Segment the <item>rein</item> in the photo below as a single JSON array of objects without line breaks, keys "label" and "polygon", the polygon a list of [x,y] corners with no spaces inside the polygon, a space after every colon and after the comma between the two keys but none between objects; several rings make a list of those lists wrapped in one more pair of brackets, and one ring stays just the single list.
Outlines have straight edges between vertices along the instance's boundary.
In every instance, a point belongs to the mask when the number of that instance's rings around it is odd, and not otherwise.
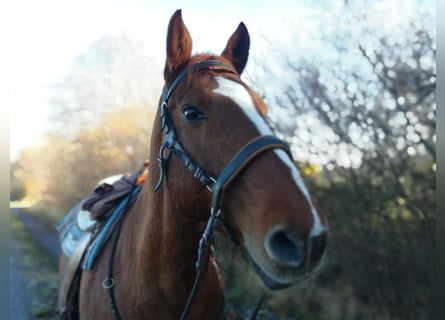
[{"label": "rein", "polygon": [[[282,149],[292,158],[288,144],[281,140],[273,136],[267,135],[258,137],[252,140],[240,149],[224,168],[216,178],[200,167],[198,163],[190,157],[177,139],[176,132],[169,111],[168,102],[174,91],[184,78],[190,73],[197,72],[204,69],[229,72],[238,75],[232,66],[218,60],[208,60],[198,63],[192,67],[181,72],[173,81],[168,91],[164,87],[162,95],[161,110],[161,132],[165,131],[164,143],[160,147],[158,160],[160,168],[160,175],[159,179],[154,187],[154,193],[160,188],[164,179],[167,179],[168,164],[172,155],[177,156],[193,174],[212,194],[210,215],[205,229],[199,242],[198,251],[198,257],[196,261],[196,274],[193,286],[180,319],[184,320],[188,313],[198,288],[200,279],[203,269],[203,262],[205,253],[214,236],[216,229],[219,223],[227,233],[234,244],[239,244],[230,227],[221,220],[222,206],[222,201],[224,196],[224,192],[231,183],[248,165],[260,155],[268,151],[276,149]],[[113,312],[116,318],[120,319],[116,304],[112,303]]]}]

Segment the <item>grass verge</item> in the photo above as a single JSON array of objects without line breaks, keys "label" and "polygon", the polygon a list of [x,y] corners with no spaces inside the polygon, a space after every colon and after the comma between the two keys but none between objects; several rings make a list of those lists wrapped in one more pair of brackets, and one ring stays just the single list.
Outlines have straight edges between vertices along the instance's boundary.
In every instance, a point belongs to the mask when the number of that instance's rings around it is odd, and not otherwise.
[{"label": "grass verge", "polygon": [[25,292],[28,298],[31,315],[34,319],[48,319],[46,320],[59,319],[56,315],[58,283],[57,272],[57,266],[54,262],[53,258],[48,254],[32,236],[28,231],[23,223],[15,215],[11,215],[10,220],[10,230],[17,252],[17,261],[20,266],[21,275],[22,275]]}]

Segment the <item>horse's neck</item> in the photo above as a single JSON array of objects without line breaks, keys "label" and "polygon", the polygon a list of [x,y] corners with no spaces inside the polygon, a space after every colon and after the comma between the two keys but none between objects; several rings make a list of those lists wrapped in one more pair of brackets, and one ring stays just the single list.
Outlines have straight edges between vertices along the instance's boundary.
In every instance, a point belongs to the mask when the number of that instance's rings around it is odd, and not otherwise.
[{"label": "horse's neck", "polygon": [[142,231],[145,238],[141,248],[141,254],[146,257],[148,253],[151,255],[155,252],[162,257],[162,261],[186,264],[194,264],[200,233],[198,223],[187,218],[186,208],[176,208],[169,194],[168,189],[160,189],[156,195],[150,190],[147,191],[152,194],[147,198],[145,223],[141,224]]},{"label": "horse's neck", "polygon": [[[205,223],[192,221],[182,209],[176,208],[171,198],[167,188],[162,188],[154,194],[149,182],[143,189],[140,196],[133,209],[135,216],[129,227],[132,239],[126,246],[132,246],[135,254],[135,272],[142,283],[149,284],[150,289],[154,289],[164,296],[171,303],[183,307],[192,287],[195,276],[195,263],[197,256],[198,243]],[[199,291],[212,295],[222,295],[218,274],[213,263],[207,263],[203,274]],[[205,261],[209,261],[208,255]]]},{"label": "horse's neck", "polygon": [[[128,237],[122,249],[122,256],[127,255],[127,261],[122,275],[140,290],[132,290],[130,294],[138,292],[134,302],[143,306],[141,312],[154,312],[161,313],[160,306],[167,306],[165,314],[157,318],[175,318],[184,308],[195,278],[195,265],[199,240],[206,224],[193,221],[188,214],[189,208],[176,206],[168,190],[168,184],[166,180],[157,192],[152,191],[160,175],[156,153],[151,153],[149,175],[142,190],[129,215],[133,217],[125,222],[124,227]],[[200,301],[201,305],[192,304],[190,312],[191,318],[208,319],[215,318],[223,304],[223,295],[218,273],[213,263],[205,263],[195,301]],[[160,121],[154,123],[152,140],[150,150],[159,150],[161,138]],[[156,119],[160,119],[160,111],[158,107]],[[208,252],[205,261],[210,261]],[[149,304],[154,304],[154,309],[149,308]],[[132,261],[130,267],[128,261]]]}]

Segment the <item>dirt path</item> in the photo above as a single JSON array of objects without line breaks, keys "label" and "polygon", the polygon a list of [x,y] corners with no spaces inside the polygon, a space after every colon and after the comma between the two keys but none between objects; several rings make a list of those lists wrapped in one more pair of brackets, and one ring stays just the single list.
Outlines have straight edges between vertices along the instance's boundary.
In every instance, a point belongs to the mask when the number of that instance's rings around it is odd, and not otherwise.
[{"label": "dirt path", "polygon": [[59,242],[59,237],[56,228],[52,225],[24,212],[19,208],[13,208],[11,210],[13,214],[17,215],[20,219],[25,225],[27,229],[43,248],[51,254],[55,261],[58,261],[61,250]]},{"label": "dirt path", "polygon": [[10,265],[10,319],[14,320],[45,319],[56,319],[55,314],[55,306],[57,291],[57,265],[58,257],[60,252],[58,234],[53,226],[40,220],[32,215],[26,214],[22,209],[11,209]]}]

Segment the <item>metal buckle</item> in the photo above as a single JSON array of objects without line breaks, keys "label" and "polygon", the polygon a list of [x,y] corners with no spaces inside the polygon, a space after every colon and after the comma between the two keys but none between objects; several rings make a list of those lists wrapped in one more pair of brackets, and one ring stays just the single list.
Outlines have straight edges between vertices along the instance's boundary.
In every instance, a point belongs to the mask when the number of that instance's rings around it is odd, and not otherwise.
[{"label": "metal buckle", "polygon": [[[202,170],[198,164],[196,167],[196,168],[195,172],[193,174],[195,178],[199,178],[202,173]],[[185,165],[188,166],[188,164]]]},{"label": "metal buckle", "polygon": [[211,216],[214,216],[215,218],[219,218],[219,217],[221,214],[221,209],[217,209],[215,213],[215,209],[213,206],[211,209]]},{"label": "metal buckle", "polygon": [[216,181],[217,180],[212,177],[209,177],[211,181],[211,184],[206,185],[206,188],[211,192],[213,192],[213,186],[215,185]]}]

